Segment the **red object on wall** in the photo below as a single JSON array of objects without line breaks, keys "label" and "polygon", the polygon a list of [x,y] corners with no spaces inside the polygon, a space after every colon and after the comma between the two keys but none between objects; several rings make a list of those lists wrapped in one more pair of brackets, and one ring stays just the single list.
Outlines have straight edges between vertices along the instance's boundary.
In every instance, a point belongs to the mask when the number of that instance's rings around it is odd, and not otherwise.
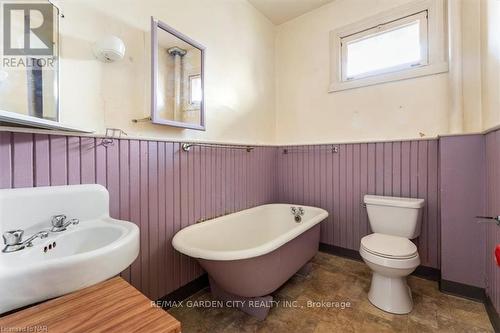
[{"label": "red object on wall", "polygon": [[497,265],[500,266],[500,244],[498,245],[496,245],[495,252],[495,256]]}]

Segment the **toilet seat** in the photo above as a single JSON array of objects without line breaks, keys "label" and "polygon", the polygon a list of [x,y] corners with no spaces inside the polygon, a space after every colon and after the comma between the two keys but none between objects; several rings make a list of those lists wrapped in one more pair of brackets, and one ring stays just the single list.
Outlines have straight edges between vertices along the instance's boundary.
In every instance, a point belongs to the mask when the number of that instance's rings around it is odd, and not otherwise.
[{"label": "toilet seat", "polygon": [[409,240],[403,237],[382,234],[374,233],[361,238],[361,249],[375,256],[390,259],[411,259],[418,256],[417,247]]},{"label": "toilet seat", "polygon": [[404,269],[402,270],[410,269],[414,270],[420,263],[420,258],[418,253],[413,257],[405,259],[401,259],[387,258],[367,251],[364,247],[360,247],[359,253],[365,262],[369,262],[375,265],[389,269]]}]

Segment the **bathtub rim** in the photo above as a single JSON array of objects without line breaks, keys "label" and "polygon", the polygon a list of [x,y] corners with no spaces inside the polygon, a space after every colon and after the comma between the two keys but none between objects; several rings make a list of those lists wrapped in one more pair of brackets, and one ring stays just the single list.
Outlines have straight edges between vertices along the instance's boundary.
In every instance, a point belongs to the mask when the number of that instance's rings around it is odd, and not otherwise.
[{"label": "bathtub rim", "polygon": [[[284,203],[273,203],[256,206],[202,222],[188,226],[178,231],[174,236],[172,240],[173,247],[179,252],[190,257],[197,259],[225,261],[239,260],[253,258],[268,254],[294,239],[300,235],[326,219],[329,215],[327,211],[318,207]],[[221,223],[237,214],[242,214],[254,210],[268,206],[299,206],[305,209],[313,209],[319,211],[316,215],[310,219],[302,222],[296,227],[270,241],[255,247],[241,250],[232,250],[228,251],[216,250],[209,250],[185,245],[182,241],[182,235],[200,228],[205,228],[207,223]]]}]

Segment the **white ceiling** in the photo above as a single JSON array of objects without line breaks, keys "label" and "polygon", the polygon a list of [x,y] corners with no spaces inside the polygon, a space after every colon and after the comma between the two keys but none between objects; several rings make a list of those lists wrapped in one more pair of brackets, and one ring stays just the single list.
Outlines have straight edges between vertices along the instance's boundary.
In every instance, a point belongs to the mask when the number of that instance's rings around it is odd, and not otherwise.
[{"label": "white ceiling", "polygon": [[252,5],[270,19],[273,23],[278,25],[301,15],[312,10],[335,0],[248,0]]}]

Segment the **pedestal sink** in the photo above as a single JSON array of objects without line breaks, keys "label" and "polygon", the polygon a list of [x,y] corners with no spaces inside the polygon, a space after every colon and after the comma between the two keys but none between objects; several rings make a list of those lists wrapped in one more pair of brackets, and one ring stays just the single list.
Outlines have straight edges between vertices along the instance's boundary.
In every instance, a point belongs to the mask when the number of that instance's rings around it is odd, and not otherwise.
[{"label": "pedestal sink", "polygon": [[[34,240],[31,247],[9,253],[0,252],[0,313],[58,296],[96,284],[118,274],[130,265],[139,254],[139,229],[135,224],[109,217],[109,196],[107,190],[99,185],[72,185],[62,186],[0,190],[0,234],[13,230],[24,229],[24,238],[43,230],[49,231],[48,237]],[[51,216],[65,214],[68,219],[78,219],[80,223],[69,225],[65,231],[51,232]]]}]

